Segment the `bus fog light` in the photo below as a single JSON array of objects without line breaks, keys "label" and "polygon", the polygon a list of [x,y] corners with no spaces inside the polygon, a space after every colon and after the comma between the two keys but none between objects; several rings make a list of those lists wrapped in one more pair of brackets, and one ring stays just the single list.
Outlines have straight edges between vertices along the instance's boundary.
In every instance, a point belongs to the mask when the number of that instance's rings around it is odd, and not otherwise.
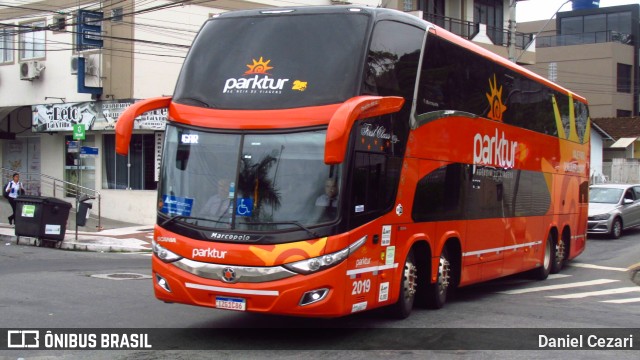
[{"label": "bus fog light", "polygon": [[171,292],[170,288],[167,282],[164,278],[157,274],[156,275],[156,280],[158,285],[168,292]]},{"label": "bus fog light", "polygon": [[324,299],[327,295],[330,289],[324,288],[321,289],[318,289],[306,292],[302,297],[299,304],[301,306],[303,306],[315,303]]}]

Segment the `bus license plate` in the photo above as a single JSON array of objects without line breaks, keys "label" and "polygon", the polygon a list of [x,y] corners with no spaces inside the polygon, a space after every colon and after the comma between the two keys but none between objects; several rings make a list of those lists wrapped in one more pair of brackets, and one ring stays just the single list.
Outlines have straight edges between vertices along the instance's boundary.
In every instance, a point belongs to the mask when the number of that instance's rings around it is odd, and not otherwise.
[{"label": "bus license plate", "polygon": [[240,311],[246,311],[246,300],[241,298],[220,297],[218,295],[216,298],[216,308]]}]

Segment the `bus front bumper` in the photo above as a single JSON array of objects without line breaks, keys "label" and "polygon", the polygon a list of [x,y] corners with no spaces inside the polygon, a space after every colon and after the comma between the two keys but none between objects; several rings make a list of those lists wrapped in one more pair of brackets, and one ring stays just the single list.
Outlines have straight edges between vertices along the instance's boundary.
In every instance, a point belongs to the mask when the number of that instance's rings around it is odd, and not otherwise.
[{"label": "bus front bumper", "polygon": [[[352,310],[344,305],[344,290],[346,282],[346,262],[313,274],[305,275],[296,274],[285,278],[271,281],[249,283],[245,282],[229,283],[224,281],[198,276],[171,263],[165,263],[154,254],[152,258],[152,266],[155,295],[159,300],[221,309],[311,317],[335,317],[349,314]],[[227,266],[233,270],[234,266]]]}]

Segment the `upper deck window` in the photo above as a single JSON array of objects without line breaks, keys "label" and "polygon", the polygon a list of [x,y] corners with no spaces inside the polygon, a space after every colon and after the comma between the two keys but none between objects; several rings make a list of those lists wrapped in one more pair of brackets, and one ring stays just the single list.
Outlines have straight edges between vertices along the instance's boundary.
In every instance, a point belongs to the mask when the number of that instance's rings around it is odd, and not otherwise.
[{"label": "upper deck window", "polygon": [[194,42],[177,83],[174,101],[183,104],[222,109],[275,109],[322,105],[342,102],[355,95],[361,75],[369,16],[360,13],[334,14],[307,15],[284,14],[212,19],[205,24]]}]

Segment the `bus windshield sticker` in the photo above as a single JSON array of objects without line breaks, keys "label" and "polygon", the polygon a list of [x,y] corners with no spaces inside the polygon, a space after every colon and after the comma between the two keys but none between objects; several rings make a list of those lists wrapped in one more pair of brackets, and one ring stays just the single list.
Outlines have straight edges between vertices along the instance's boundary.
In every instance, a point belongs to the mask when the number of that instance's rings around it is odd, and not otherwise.
[{"label": "bus windshield sticker", "polygon": [[382,233],[381,246],[389,246],[391,242],[391,225],[385,225],[383,226],[382,227]]},{"label": "bus windshield sticker", "polygon": [[253,208],[253,200],[250,198],[239,198],[238,200],[237,198],[236,215],[239,216],[250,217],[252,216]]},{"label": "bus windshield sticker", "polygon": [[190,216],[193,208],[193,199],[191,198],[180,197],[171,195],[165,195],[161,198],[163,198],[161,211],[168,215],[173,215]]},{"label": "bus windshield sticker", "polygon": [[390,246],[386,248],[385,263],[385,265],[391,265],[394,263],[395,257],[395,246]]},{"label": "bus windshield sticker", "polygon": [[389,284],[389,282],[382,282],[384,283],[380,283],[379,292],[378,302],[383,302],[388,300]]},{"label": "bus windshield sticker", "polygon": [[364,212],[364,205],[356,205],[355,207],[355,211],[356,213],[363,212]]}]

